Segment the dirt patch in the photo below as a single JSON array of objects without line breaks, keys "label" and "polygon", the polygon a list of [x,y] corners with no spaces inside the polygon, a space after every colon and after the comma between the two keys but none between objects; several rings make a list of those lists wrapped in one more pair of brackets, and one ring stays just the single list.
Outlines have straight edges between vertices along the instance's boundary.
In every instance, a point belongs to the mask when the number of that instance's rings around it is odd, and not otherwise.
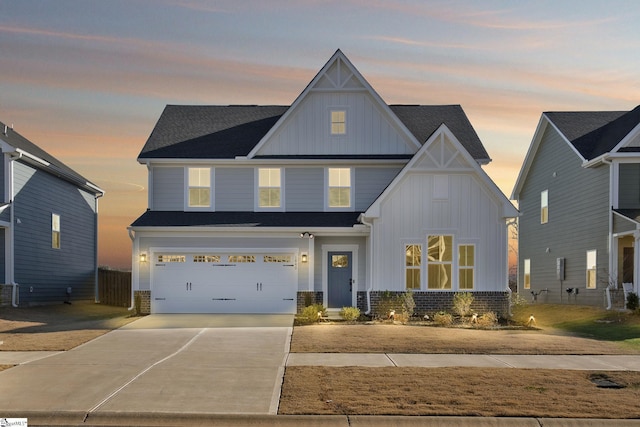
[{"label": "dirt patch", "polygon": [[626,388],[608,389],[598,388],[591,380],[594,372],[559,370],[539,370],[496,368],[373,368],[287,367],[285,374],[279,409],[279,414],[415,415],[470,416],[522,416],[576,418],[640,418],[640,407],[636,404],[640,398],[640,372],[602,372],[601,374]]},{"label": "dirt patch", "polygon": [[34,307],[17,308],[9,307],[0,308],[0,351],[63,351],[68,350],[133,321],[137,319],[125,308],[108,306],[89,302],[75,302],[71,304],[62,304]]},{"label": "dirt patch", "polygon": [[485,330],[378,324],[349,325],[333,324],[317,324],[294,328],[290,352],[349,353],[447,353],[470,354],[639,354],[638,350],[629,348],[616,343],[564,335],[556,330]]}]

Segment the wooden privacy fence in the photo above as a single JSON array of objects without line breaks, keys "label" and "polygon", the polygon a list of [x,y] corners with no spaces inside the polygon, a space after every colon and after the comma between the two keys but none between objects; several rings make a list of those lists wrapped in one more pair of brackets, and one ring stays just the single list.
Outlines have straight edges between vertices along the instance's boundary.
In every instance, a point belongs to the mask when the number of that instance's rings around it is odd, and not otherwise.
[{"label": "wooden privacy fence", "polygon": [[131,304],[131,272],[103,269],[99,269],[98,273],[99,295],[99,300],[101,304],[124,307],[129,307]]}]

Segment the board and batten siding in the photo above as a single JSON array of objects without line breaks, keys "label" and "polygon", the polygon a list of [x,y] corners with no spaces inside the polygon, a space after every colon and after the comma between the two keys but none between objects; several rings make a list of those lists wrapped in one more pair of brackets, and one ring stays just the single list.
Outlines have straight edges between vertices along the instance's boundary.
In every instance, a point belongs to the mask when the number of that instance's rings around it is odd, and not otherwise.
[{"label": "board and batten siding", "polygon": [[215,207],[216,211],[252,211],[254,208],[254,191],[255,187],[254,172],[254,168],[215,168]]},{"label": "board and batten siding", "polygon": [[[547,126],[519,196],[519,207],[521,214],[519,221],[519,290],[527,295],[532,291],[537,293],[545,289],[549,290],[539,296],[538,301],[554,303],[567,302],[569,297],[565,292],[566,288],[579,288],[579,294],[571,296],[571,302],[596,305],[604,302],[603,289],[607,286],[608,270],[608,238],[610,209],[609,204],[609,167],[605,165],[592,168],[583,168],[581,159],[551,126]],[[590,250],[597,250],[598,281],[596,290],[586,289],[586,252]],[[541,194],[542,190],[548,190],[548,222],[541,225],[540,214]],[[531,259],[531,290],[523,290],[524,259]],[[565,258],[565,279],[561,284],[556,275],[556,258]]]},{"label": "board and batten siding", "polygon": [[[66,287],[72,287],[72,300],[95,299],[96,261],[96,201],[94,197],[68,182],[57,178],[45,172],[17,161],[14,164],[14,183],[15,247],[14,252],[15,280],[20,286],[20,299],[35,303],[67,300]],[[60,237],[61,245],[59,249],[52,248],[52,212],[60,215]]]},{"label": "board and batten siding", "polygon": [[153,192],[151,209],[159,211],[184,211],[185,185],[185,174],[184,167],[153,167],[151,172],[152,180],[152,190]]},{"label": "board and batten siding", "polygon": [[400,171],[402,167],[379,168],[367,167],[355,168],[354,178],[355,192],[355,211],[364,211],[373,203]]},{"label": "board and batten siding", "polygon": [[[426,252],[427,234],[453,235],[453,243],[456,248],[461,244],[475,244],[475,291],[506,291],[506,231],[505,220],[501,216],[501,205],[473,174],[447,174],[449,193],[447,198],[436,197],[433,192],[436,173],[412,172],[407,174],[381,205],[380,217],[374,220],[371,239],[373,243],[373,280],[375,290],[404,290],[404,244],[415,243],[423,245],[423,257],[422,290],[428,290],[426,280]],[[457,262],[454,263],[452,292],[457,290]]]},{"label": "board and batten siding", "polygon": [[[380,108],[369,93],[361,91],[353,92],[342,91],[338,92],[310,92],[296,110],[276,131],[259,151],[257,155],[330,155],[353,154],[369,155],[374,154],[414,154],[417,148],[413,146],[408,137],[397,128],[389,117]],[[331,110],[346,110],[346,135],[330,135],[330,114]]]},{"label": "board and batten siding", "polygon": [[324,210],[324,168],[320,167],[309,167],[307,168],[287,168],[285,172],[285,207],[286,211],[295,212],[301,212],[305,211],[312,212],[320,212]]}]

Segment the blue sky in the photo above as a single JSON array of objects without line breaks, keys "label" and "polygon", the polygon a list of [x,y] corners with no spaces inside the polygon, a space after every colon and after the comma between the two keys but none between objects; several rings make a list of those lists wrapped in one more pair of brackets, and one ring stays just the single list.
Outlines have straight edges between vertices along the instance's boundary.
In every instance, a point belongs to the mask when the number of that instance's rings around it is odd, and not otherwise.
[{"label": "blue sky", "polygon": [[118,267],[130,266],[129,244],[126,228],[146,207],[146,169],[135,160],[165,104],[290,104],[336,50],[340,48],[388,104],[461,104],[494,161],[485,170],[509,196],[540,116],[543,111],[630,110],[640,103],[640,3],[633,1],[384,1],[378,0],[302,1],[98,0],[0,0],[0,121],[14,124],[16,130],[108,191],[100,206],[100,263]]}]

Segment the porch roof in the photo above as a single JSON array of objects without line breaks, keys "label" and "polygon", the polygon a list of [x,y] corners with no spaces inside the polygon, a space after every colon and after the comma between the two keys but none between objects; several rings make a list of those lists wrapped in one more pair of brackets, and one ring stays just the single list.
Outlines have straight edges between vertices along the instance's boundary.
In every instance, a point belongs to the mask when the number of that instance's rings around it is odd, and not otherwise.
[{"label": "porch roof", "polygon": [[358,218],[361,212],[232,212],[193,212],[171,211],[147,211],[132,223],[132,227],[193,227],[197,226],[224,227],[329,227],[343,227],[350,228],[359,223]]}]

